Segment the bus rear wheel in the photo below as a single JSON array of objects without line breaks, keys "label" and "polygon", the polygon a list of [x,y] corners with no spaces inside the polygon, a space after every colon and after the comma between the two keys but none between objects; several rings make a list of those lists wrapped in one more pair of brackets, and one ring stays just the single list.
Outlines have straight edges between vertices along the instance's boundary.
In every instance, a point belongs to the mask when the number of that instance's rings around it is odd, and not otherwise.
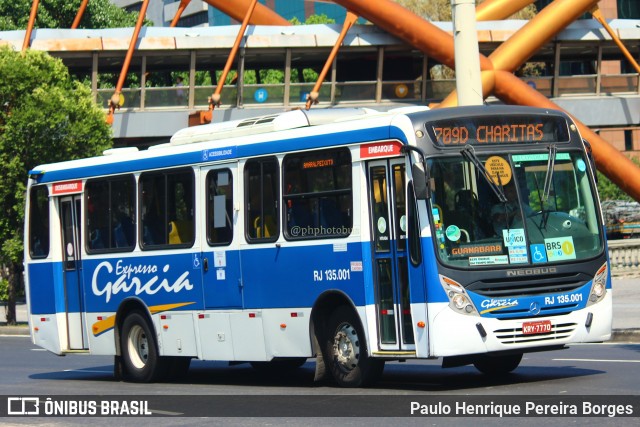
[{"label": "bus rear wheel", "polygon": [[121,351],[123,362],[123,375],[125,379],[134,382],[151,382],[155,381],[166,372],[165,360],[158,355],[158,350],[154,332],[149,323],[146,316],[139,311],[133,311],[127,315],[123,323],[121,333]]},{"label": "bus rear wheel", "polygon": [[481,372],[488,375],[505,375],[511,372],[517,368],[522,360],[523,354],[504,355],[498,356],[484,355],[478,356],[473,365]]},{"label": "bus rear wheel", "polygon": [[370,385],[379,379],[384,369],[384,360],[370,358],[368,354],[368,346],[359,320],[353,311],[346,307],[340,307],[332,313],[329,319],[325,345],[326,362],[333,377],[338,384],[343,387],[360,387]]}]

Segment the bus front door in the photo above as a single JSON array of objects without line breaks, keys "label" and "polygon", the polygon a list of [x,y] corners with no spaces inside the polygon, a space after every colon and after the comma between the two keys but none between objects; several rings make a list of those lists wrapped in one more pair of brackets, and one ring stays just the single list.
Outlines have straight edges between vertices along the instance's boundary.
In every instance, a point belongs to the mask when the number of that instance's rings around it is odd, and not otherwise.
[{"label": "bus front door", "polygon": [[88,339],[86,332],[84,314],[81,251],[80,237],[81,213],[81,195],[60,198],[59,203],[62,237],[62,261],[63,281],[68,344],[68,350],[79,350],[88,349]]},{"label": "bus front door", "polygon": [[406,178],[404,158],[370,161],[368,167],[370,218],[372,237],[373,269],[379,348],[384,351],[411,351],[415,349],[410,307],[409,280],[407,260],[407,221],[405,197]]}]

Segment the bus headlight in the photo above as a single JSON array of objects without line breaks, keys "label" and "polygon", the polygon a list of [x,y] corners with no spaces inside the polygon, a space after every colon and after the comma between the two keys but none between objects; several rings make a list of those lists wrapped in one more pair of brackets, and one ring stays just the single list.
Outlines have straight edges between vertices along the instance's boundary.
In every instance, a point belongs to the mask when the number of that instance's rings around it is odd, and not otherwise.
[{"label": "bus headlight", "polygon": [[598,302],[603,299],[606,294],[607,278],[608,269],[607,264],[604,264],[598,271],[595,275],[590,293],[588,305],[594,304]]},{"label": "bus headlight", "polygon": [[477,315],[477,311],[463,286],[451,279],[447,277],[440,275],[440,282],[444,289],[449,301],[449,306],[455,311],[462,314],[468,314]]}]

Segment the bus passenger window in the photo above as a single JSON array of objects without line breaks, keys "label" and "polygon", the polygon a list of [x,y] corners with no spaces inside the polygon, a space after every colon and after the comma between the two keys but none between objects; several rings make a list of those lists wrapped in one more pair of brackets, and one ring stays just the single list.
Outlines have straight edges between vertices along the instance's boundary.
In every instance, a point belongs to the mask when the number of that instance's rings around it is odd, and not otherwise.
[{"label": "bus passenger window", "polygon": [[134,223],[135,213],[135,181],[133,175],[87,180],[85,196],[86,210],[86,245],[88,253],[131,251],[135,246],[135,227]]},{"label": "bus passenger window", "polygon": [[210,245],[222,245],[229,244],[233,239],[233,195],[232,174],[229,169],[211,170],[207,176],[207,192],[206,196],[207,204],[207,240]]},{"label": "bus passenger window", "polygon": [[332,237],[346,237],[351,233],[352,221],[352,198],[351,157],[348,148],[339,148],[286,155],[283,162],[284,178],[283,204],[285,209],[284,217],[285,225],[284,231],[287,239],[312,239]]},{"label": "bus passenger window", "polygon": [[178,170],[144,173],[140,177],[141,205],[141,231],[143,248],[152,249],[160,249],[169,245],[179,245],[183,247],[189,247],[193,245],[194,239],[194,177],[192,169],[184,170]]},{"label": "bus passenger window", "polygon": [[47,185],[33,186],[30,193],[29,222],[29,251],[32,258],[43,258],[47,256],[49,252],[49,197]]},{"label": "bus passenger window", "polygon": [[278,162],[275,156],[247,161],[244,172],[245,176],[245,198],[246,202],[245,221],[245,226],[247,241],[251,242],[260,241],[276,241],[279,235],[278,218],[278,199],[279,195],[278,188],[279,183],[278,170]]}]

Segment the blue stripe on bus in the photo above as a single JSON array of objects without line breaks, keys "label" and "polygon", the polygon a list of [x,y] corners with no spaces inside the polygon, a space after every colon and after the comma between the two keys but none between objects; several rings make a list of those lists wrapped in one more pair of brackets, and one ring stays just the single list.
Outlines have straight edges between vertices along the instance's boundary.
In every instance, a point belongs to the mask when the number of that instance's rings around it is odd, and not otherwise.
[{"label": "blue stripe on bus", "polygon": [[[28,283],[30,288],[29,289],[30,308],[31,314],[37,315],[50,314],[61,311],[56,309],[56,303],[57,299],[55,293],[55,288],[53,278],[61,276],[61,268],[58,268],[54,275],[54,263],[31,263],[27,265],[29,279]],[[65,309],[63,305],[62,311]],[[62,265],[58,263],[59,267]]]},{"label": "blue stripe on bus", "polygon": [[588,302],[593,281],[589,281],[588,283],[574,290],[566,292],[527,296],[503,297],[491,298],[467,291],[476,308],[482,317],[497,318],[503,319],[564,314],[574,311],[584,309]]},{"label": "blue stripe on bus", "polygon": [[[244,290],[244,308],[253,309],[299,307],[311,307],[319,295],[326,290],[339,289],[349,296],[355,304],[361,306],[365,304],[365,292],[372,290],[364,285],[365,273],[361,271],[363,244],[359,243],[346,244],[343,253],[341,245],[336,252],[332,243],[304,246],[243,250],[240,255],[243,268],[242,283]],[[213,265],[203,277],[201,262],[195,267],[193,252],[169,255],[149,252],[148,255],[106,259],[89,257],[82,260],[84,306],[88,312],[115,311],[125,298],[134,296],[141,299],[149,306],[183,302],[192,302],[185,310],[201,309],[205,307],[203,287],[220,285]],[[63,285],[62,262],[30,265],[30,283],[32,296],[32,313],[42,313],[65,312]],[[226,270],[230,272],[240,267],[232,265],[234,258],[237,264],[241,261],[237,251],[225,251],[227,265]],[[224,298],[224,294],[212,292],[209,298]],[[237,282],[228,281],[223,286],[238,286]],[[78,312],[78,306],[69,306],[69,311]]]},{"label": "blue stripe on bus", "polygon": [[[219,148],[231,150],[238,158],[258,156],[282,152],[311,149],[341,145],[357,142],[367,142],[390,138],[391,132],[405,144],[406,140],[401,131],[392,127],[386,126],[374,128],[342,132],[331,135],[329,140],[326,135],[314,135],[277,141],[272,141],[239,146],[227,146]],[[170,167],[185,166],[203,163],[203,150],[149,158],[142,158],[134,160],[59,170],[47,172],[46,169],[35,169],[29,172],[39,183],[43,183],[124,173]]]},{"label": "blue stripe on bus", "polygon": [[[369,242],[342,243],[338,240],[316,242],[309,246],[272,247],[245,249],[239,251],[225,250],[225,280],[218,280],[217,269],[212,262],[208,272],[203,274],[198,252],[187,252],[182,254],[164,255],[160,252],[149,252],[144,255],[109,259],[86,257],[83,261],[84,304],[88,312],[116,311],[125,298],[134,296],[141,299],[149,306],[183,302],[192,303],[182,309],[200,310],[206,307],[234,307],[233,301],[224,301],[233,295],[233,289],[238,286],[237,273],[242,265],[243,304],[238,303],[236,308],[254,309],[273,308],[311,307],[322,293],[328,291],[340,291],[347,295],[357,307],[376,303],[373,282],[373,270],[370,257],[371,246]],[[30,275],[32,312],[39,314],[65,311],[62,262],[29,265]],[[418,267],[410,272],[412,282],[411,303],[424,303],[428,294],[431,302],[447,300],[435,274],[425,278]],[[203,254],[212,261],[214,252],[220,250],[212,247]],[[78,307],[69,307],[73,313]],[[424,244],[430,244],[429,239],[425,239]],[[206,298],[217,299],[209,302]]]}]

